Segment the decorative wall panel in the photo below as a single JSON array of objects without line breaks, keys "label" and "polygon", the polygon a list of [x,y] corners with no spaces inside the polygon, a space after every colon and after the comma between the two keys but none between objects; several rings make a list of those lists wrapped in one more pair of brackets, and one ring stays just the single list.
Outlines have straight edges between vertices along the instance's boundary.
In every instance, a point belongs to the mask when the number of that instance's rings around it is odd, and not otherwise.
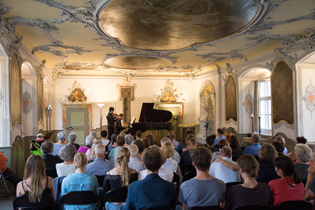
[{"label": "decorative wall panel", "polygon": [[22,97],[21,92],[22,94],[21,74],[21,67],[16,53],[14,53],[12,58],[11,61],[11,87],[11,93],[10,91],[11,99],[11,112],[12,126],[14,126],[16,122],[17,123],[21,125],[21,115],[22,105],[21,100],[22,102]]},{"label": "decorative wall panel", "polygon": [[228,121],[231,119],[236,122],[237,122],[237,87],[236,82],[234,77],[230,74],[227,79],[226,81],[225,88],[225,101],[226,117],[226,121]]}]

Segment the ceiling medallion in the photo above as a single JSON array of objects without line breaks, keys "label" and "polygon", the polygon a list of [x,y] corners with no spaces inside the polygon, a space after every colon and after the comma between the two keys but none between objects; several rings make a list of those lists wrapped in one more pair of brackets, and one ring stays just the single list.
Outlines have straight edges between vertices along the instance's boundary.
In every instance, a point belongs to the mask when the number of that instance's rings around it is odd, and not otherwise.
[{"label": "ceiling medallion", "polygon": [[150,50],[179,50],[197,44],[212,42],[230,36],[254,25],[263,15],[264,6],[257,1],[253,0],[244,1],[240,0],[203,0],[195,1],[179,0],[175,1],[157,0],[152,1],[142,0],[132,0],[128,1],[122,0],[113,0],[100,12],[99,19],[99,25],[103,32],[109,36],[118,39],[122,45],[133,49]]},{"label": "ceiling medallion", "polygon": [[105,65],[112,68],[124,69],[139,70],[145,70],[161,68],[168,66],[172,64],[172,61],[169,60],[164,58],[152,57],[129,56],[120,56],[118,57],[114,57],[106,59],[104,62]]}]

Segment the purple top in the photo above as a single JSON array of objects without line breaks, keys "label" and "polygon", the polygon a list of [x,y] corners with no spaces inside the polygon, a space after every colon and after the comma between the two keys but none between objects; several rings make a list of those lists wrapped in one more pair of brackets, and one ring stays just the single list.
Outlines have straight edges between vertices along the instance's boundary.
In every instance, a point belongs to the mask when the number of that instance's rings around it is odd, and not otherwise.
[{"label": "purple top", "polygon": [[85,154],[86,153],[88,149],[91,149],[88,147],[80,147],[77,152],[79,152],[77,153],[81,152]]}]

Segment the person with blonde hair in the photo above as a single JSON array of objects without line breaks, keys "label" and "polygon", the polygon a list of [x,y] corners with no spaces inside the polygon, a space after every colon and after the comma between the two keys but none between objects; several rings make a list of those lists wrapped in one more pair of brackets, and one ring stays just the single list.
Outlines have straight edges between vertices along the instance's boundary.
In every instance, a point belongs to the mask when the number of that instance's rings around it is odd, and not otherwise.
[{"label": "person with blonde hair", "polygon": [[[105,194],[110,190],[116,189],[122,187],[127,188],[132,182],[137,181],[138,177],[138,173],[133,169],[131,169],[128,165],[128,164],[130,157],[130,150],[124,147],[122,147],[118,149],[115,157],[116,167],[106,173],[105,176],[103,186],[103,194]],[[107,202],[105,205],[106,210],[124,209],[125,203],[115,203]]]},{"label": "person with blonde hair", "polygon": [[271,190],[269,185],[265,183],[259,183],[255,180],[258,173],[259,165],[256,159],[251,155],[246,154],[240,157],[237,162],[240,168],[240,173],[245,183],[241,184],[232,186],[227,190],[227,196],[225,206],[226,210],[232,209],[236,207],[240,207],[256,205],[262,206],[267,205],[270,199]]},{"label": "person with blonde hair", "polygon": [[163,144],[161,148],[164,153],[166,157],[166,162],[161,166],[168,169],[169,169],[175,173],[178,167],[178,163],[174,160],[172,158],[174,155],[174,147],[172,143],[171,142],[167,142]]},{"label": "person with blonde hair", "polygon": [[89,148],[85,154],[86,154],[88,162],[89,161],[94,161],[95,157],[95,149],[96,145],[101,144],[102,144],[102,141],[100,137],[96,137],[94,140],[91,148]]},{"label": "person with blonde hair", "polygon": [[41,202],[42,194],[44,193],[52,195],[55,200],[55,189],[53,180],[51,177],[47,177],[45,171],[45,165],[44,161],[41,156],[37,155],[32,155],[27,159],[24,171],[24,180],[18,183],[16,190],[16,196],[19,196],[24,194],[28,194],[28,198],[31,203]]},{"label": "person with blonde hair", "polygon": [[[67,193],[74,191],[92,191],[98,195],[99,191],[98,190],[98,181],[96,177],[94,175],[88,174],[85,171],[88,162],[85,154],[80,152],[75,155],[74,158],[75,173],[69,175],[65,178],[63,179],[62,184],[61,194],[64,195]],[[76,210],[79,206],[81,210],[82,209],[94,210],[96,208],[96,204],[91,204],[87,205],[65,205],[64,208],[66,210]]]}]

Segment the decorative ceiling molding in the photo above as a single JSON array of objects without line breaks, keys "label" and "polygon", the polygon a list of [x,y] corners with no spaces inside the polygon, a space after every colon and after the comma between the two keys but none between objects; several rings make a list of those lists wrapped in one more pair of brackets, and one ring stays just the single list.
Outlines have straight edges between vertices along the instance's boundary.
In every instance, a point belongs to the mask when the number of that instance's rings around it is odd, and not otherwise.
[{"label": "decorative ceiling molding", "polygon": [[284,60],[291,68],[294,72],[296,70],[295,65],[297,61],[298,63],[298,57],[295,52],[293,56],[288,54],[288,53],[283,50],[283,48],[276,48],[275,50],[274,48],[275,55],[275,59],[273,60],[269,63],[268,62],[265,64],[266,68],[272,72],[277,64],[279,60]]},{"label": "decorative ceiling molding", "polygon": [[183,93],[177,93],[177,89],[172,86],[174,86],[174,82],[171,82],[169,78],[166,82],[166,83],[163,88],[159,89],[161,90],[161,94],[159,95],[155,94],[153,95],[154,99],[153,101],[156,102],[163,102],[172,103],[181,102],[185,102],[186,100],[182,98]]}]

